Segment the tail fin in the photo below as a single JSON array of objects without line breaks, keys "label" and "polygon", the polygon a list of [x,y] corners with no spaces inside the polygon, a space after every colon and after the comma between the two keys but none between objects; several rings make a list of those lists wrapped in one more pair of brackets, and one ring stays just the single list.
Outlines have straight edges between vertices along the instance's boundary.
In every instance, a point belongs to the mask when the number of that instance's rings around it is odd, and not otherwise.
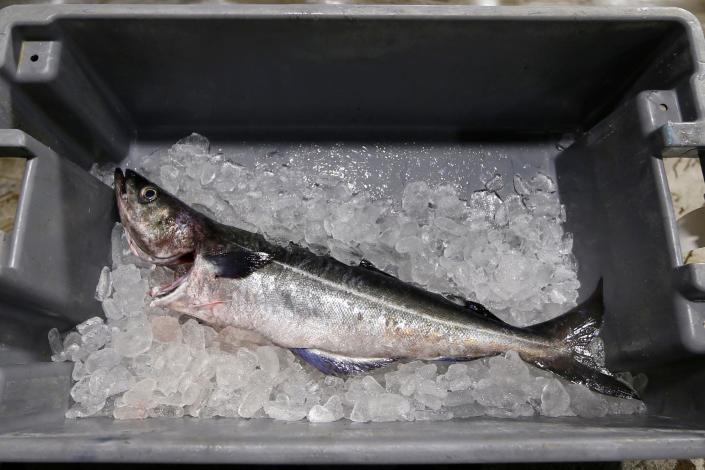
[{"label": "tail fin", "polygon": [[546,358],[525,358],[538,367],[555,373],[574,383],[580,383],[597,392],[623,398],[638,398],[636,392],[623,382],[619,381],[606,369],[598,364],[589,352],[589,344],[597,335],[601,326],[604,307],[602,292],[602,280],[600,280],[594,293],[584,302],[563,315],[552,320],[529,327],[529,330],[538,335],[549,338],[555,338],[566,346],[569,352],[565,354]]}]

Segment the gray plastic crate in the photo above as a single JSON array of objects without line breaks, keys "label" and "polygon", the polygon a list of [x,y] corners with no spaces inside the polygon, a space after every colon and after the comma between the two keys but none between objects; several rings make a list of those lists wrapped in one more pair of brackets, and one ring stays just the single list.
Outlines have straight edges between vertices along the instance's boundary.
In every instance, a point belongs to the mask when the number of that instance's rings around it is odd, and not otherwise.
[{"label": "gray plastic crate", "polygon": [[[0,249],[0,460],[231,462],[453,462],[589,460],[701,456],[705,454],[705,265],[682,265],[662,156],[696,156],[705,146],[705,43],[697,20],[686,11],[665,8],[591,9],[566,7],[486,8],[438,6],[66,6],[11,7],[0,12],[0,130],[0,155],[29,158],[15,230]],[[572,232],[584,287],[604,278],[608,312],[604,332],[610,367],[648,373],[648,416],[595,418],[472,419],[438,423],[334,424],[284,424],[266,420],[154,420],[118,423],[108,419],[64,420],[70,382],[67,364],[49,364],[45,333],[52,325],[63,329],[101,311],[92,297],[99,270],[110,260],[109,232],[115,217],[111,191],[86,173],[92,163],[114,161],[167,146],[195,130],[225,150],[255,153],[299,142],[378,142],[405,146],[410,162],[395,162],[380,154],[356,162],[340,157],[340,164],[368,164],[372,180],[384,174],[389,191],[398,191],[406,179],[435,178],[445,168],[462,177],[463,192],[479,188],[481,169],[491,165],[507,176],[537,166],[555,176]]]}]

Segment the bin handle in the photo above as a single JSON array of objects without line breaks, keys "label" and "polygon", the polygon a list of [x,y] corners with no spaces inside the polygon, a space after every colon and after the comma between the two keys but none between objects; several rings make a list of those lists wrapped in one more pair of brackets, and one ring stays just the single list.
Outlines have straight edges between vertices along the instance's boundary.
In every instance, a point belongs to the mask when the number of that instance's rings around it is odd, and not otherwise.
[{"label": "bin handle", "polygon": [[15,217],[15,225],[0,256],[0,302],[9,302],[22,307],[69,319],[75,323],[100,312],[100,306],[92,296],[101,269],[110,260],[110,232],[116,219],[112,190],[81,168],[56,154],[52,150],[24,132],[16,129],[0,129],[0,154],[4,157],[21,157],[27,160]]}]

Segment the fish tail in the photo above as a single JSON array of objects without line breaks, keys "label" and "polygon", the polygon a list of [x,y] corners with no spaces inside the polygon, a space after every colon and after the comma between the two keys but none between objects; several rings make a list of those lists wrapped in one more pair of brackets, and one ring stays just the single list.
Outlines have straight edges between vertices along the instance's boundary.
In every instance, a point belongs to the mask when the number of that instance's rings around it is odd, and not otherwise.
[{"label": "fish tail", "polygon": [[589,350],[589,345],[598,334],[602,323],[604,308],[602,280],[600,280],[594,293],[584,302],[557,318],[529,327],[530,331],[538,335],[556,340],[568,352],[548,357],[529,357],[523,358],[538,367],[555,373],[574,383],[579,383],[597,392],[623,398],[638,398],[637,393],[628,385],[614,377],[609,371],[596,362]]}]

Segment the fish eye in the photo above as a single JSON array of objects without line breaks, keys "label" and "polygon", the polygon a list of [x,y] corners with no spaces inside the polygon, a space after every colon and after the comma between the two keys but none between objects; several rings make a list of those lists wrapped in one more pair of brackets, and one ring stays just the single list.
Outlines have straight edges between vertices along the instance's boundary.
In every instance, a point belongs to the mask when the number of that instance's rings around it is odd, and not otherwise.
[{"label": "fish eye", "polygon": [[147,202],[153,202],[156,198],[157,200],[158,193],[155,187],[147,186],[142,189],[140,193],[143,200]]}]

